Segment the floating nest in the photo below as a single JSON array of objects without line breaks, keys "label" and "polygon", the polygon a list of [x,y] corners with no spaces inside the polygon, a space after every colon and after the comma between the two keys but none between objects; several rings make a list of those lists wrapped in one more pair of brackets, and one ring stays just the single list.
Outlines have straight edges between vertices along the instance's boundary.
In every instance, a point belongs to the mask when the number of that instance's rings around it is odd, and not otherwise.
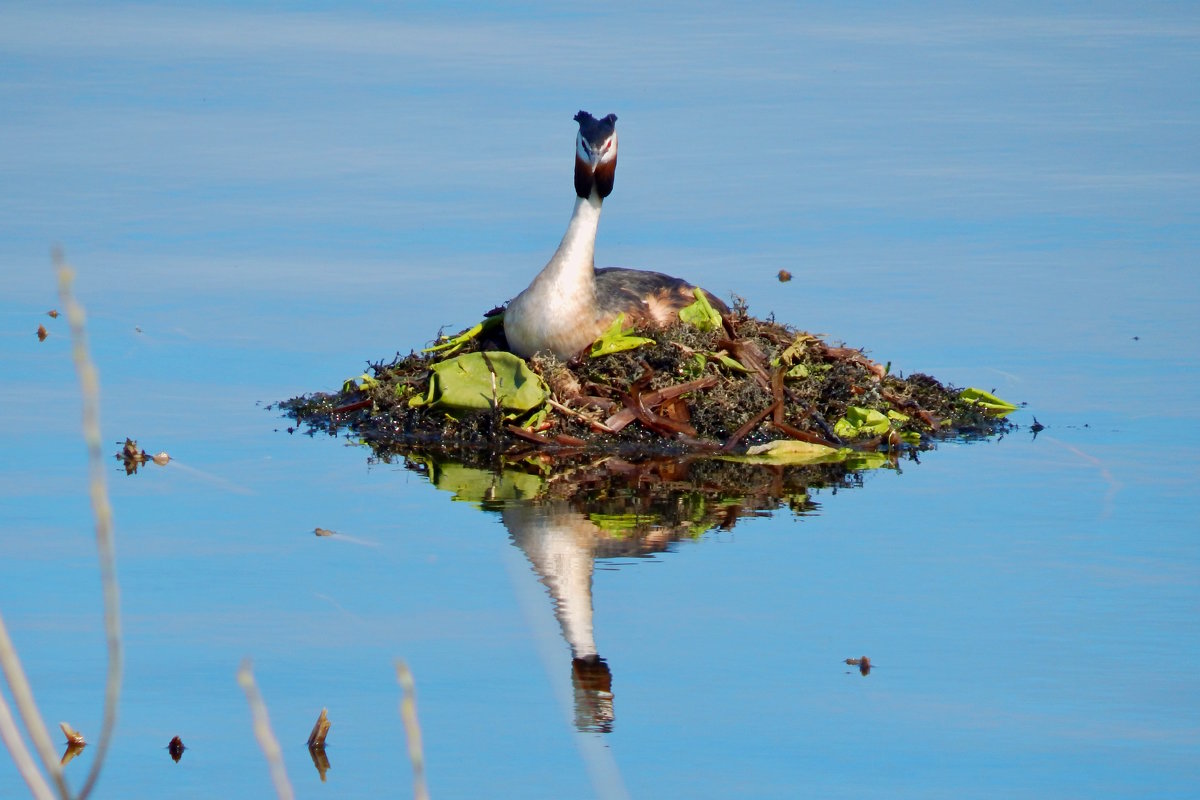
[{"label": "floating nest", "polygon": [[481,324],[454,337],[439,337],[432,348],[372,364],[362,376],[346,382],[339,391],[308,394],[278,404],[302,431],[353,435],[384,458],[417,455],[489,467],[535,457],[540,463],[593,462],[600,456],[632,460],[681,457],[778,464],[838,463],[849,469],[925,449],[946,438],[978,438],[1005,432],[1014,426],[1003,417],[1015,407],[977,389],[959,390],[920,372],[901,378],[863,353],[773,321],[753,318],[740,301],[724,318],[714,313],[660,330],[624,331],[618,322],[588,353],[568,363],[546,355],[523,360],[506,351],[500,308],[489,313]]}]

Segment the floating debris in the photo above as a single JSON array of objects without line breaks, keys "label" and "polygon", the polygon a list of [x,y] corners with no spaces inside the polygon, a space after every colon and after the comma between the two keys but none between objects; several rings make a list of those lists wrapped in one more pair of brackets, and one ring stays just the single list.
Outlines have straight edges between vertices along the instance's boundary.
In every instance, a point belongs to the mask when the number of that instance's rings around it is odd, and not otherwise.
[{"label": "floating debris", "polygon": [[176,764],[179,762],[186,747],[182,742],[180,736],[175,736],[170,741],[167,747],[169,754]]},{"label": "floating debris", "polygon": [[857,666],[861,675],[866,676],[870,673],[872,666],[870,659],[866,656],[863,656],[859,658],[851,658],[845,659],[845,664],[852,666]]},{"label": "floating debris", "polygon": [[324,747],[325,741],[331,725],[327,715],[327,709],[323,708],[309,736],[307,743],[309,748],[318,747]]},{"label": "floating debris", "polygon": [[66,722],[60,722],[60,727],[69,744],[76,744],[82,746],[87,744],[85,738],[81,733],[74,729]]},{"label": "floating debris", "polygon": [[85,749],[86,744],[81,744],[69,742],[68,743],[60,760],[60,766],[64,766],[71,761]]},{"label": "floating debris", "polygon": [[65,736],[67,745],[60,761],[60,766],[64,766],[76,757],[86,747],[87,743],[84,736],[66,722],[60,722],[60,728]]},{"label": "floating debris", "polygon": [[331,726],[327,713],[327,709],[323,707],[316,722],[313,727],[307,742],[308,749],[314,765],[318,772],[322,782],[326,782],[326,772],[331,768],[329,760],[325,751],[325,741]]},{"label": "floating debris", "polygon": [[136,440],[126,438],[121,450],[114,456],[123,462],[127,475],[135,474],[141,466],[148,462],[152,462],[159,466],[164,466],[171,461],[171,456],[164,451],[151,456],[138,446]]},{"label": "floating debris", "polygon": [[792,274],[788,270],[784,269],[780,269],[778,273],[778,279],[781,283],[784,282],[789,282],[792,278]]},{"label": "floating debris", "polygon": [[324,746],[311,746],[308,750],[314,766],[318,772],[321,781],[326,783],[326,774],[331,767],[329,759]]},{"label": "floating debris", "polygon": [[127,475],[136,474],[139,468],[150,459],[142,449],[138,448],[136,440],[126,438],[121,450],[114,456],[123,462]]},{"label": "floating debris", "polygon": [[48,337],[48,333],[44,325],[39,325],[36,334],[39,342],[43,342]]}]

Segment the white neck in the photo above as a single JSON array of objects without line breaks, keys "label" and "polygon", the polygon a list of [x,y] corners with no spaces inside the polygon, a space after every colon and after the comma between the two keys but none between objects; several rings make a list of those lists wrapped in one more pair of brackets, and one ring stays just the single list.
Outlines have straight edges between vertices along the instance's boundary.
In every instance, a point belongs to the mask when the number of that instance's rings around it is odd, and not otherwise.
[{"label": "white neck", "polygon": [[538,277],[539,281],[544,277],[552,279],[564,289],[580,283],[593,284],[595,244],[602,204],[594,189],[588,198],[577,198],[567,229],[556,252]]},{"label": "white neck", "polygon": [[519,355],[527,358],[537,351],[548,350],[563,358],[572,357],[595,339],[595,286],[594,263],[595,244],[602,203],[594,189],[588,198],[577,198],[567,230],[553,256],[527,288],[510,303],[505,313],[505,329],[510,347]]}]

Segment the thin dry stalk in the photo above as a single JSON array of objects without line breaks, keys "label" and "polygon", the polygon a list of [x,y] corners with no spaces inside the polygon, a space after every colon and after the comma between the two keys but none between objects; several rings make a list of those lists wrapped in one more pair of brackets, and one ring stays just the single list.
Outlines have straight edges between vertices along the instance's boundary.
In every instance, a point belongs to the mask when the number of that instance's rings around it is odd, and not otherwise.
[{"label": "thin dry stalk", "polygon": [[425,778],[423,750],[420,727],[417,712],[414,681],[410,670],[402,660],[398,660],[396,664],[397,678],[402,690],[400,712],[407,738],[410,760],[412,765],[414,786],[414,800],[430,800]]},{"label": "thin dry stalk", "polygon": [[280,746],[271,728],[267,710],[254,679],[250,660],[246,659],[242,663],[237,674],[237,679],[244,691],[252,714],[254,735],[264,753],[279,800],[293,800],[294,794],[285,767]]},{"label": "thin dry stalk", "polygon": [[81,385],[83,433],[88,452],[89,468],[89,487],[95,521],[96,538],[103,590],[104,614],[108,661],[103,714],[96,754],[86,779],[77,797],[82,800],[88,797],[98,779],[114,731],[121,685],[122,651],[117,577],[111,506],[109,502],[101,450],[101,434],[99,422],[99,388],[97,371],[88,353],[84,309],[75,299],[71,289],[74,273],[65,260],[62,251],[56,247],[52,255],[58,277],[59,293],[71,330],[73,358]]},{"label": "thin dry stalk", "polygon": [[[41,760],[51,778],[60,797],[68,798],[70,794],[59,764],[59,758],[45,723],[39,711],[29,683],[2,619],[0,617],[0,665],[12,694],[18,712]],[[9,736],[5,734],[4,739],[15,761],[17,756],[11,745]],[[24,744],[17,732],[15,740],[24,751]]]},{"label": "thin dry stalk", "polygon": [[0,737],[4,742],[17,768],[28,787],[35,800],[54,800],[54,795],[44,777],[38,769],[21,736],[3,693],[0,693]]}]

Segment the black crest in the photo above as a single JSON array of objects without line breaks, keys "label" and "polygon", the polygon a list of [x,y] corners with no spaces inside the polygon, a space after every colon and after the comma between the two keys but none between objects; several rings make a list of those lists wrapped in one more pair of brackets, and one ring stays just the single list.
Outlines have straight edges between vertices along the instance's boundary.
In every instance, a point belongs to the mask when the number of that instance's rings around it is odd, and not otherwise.
[{"label": "black crest", "polygon": [[575,115],[574,120],[580,125],[580,132],[586,141],[590,143],[597,143],[610,136],[615,129],[615,124],[617,120],[617,116],[611,113],[601,119],[597,119],[587,112],[582,110]]}]

